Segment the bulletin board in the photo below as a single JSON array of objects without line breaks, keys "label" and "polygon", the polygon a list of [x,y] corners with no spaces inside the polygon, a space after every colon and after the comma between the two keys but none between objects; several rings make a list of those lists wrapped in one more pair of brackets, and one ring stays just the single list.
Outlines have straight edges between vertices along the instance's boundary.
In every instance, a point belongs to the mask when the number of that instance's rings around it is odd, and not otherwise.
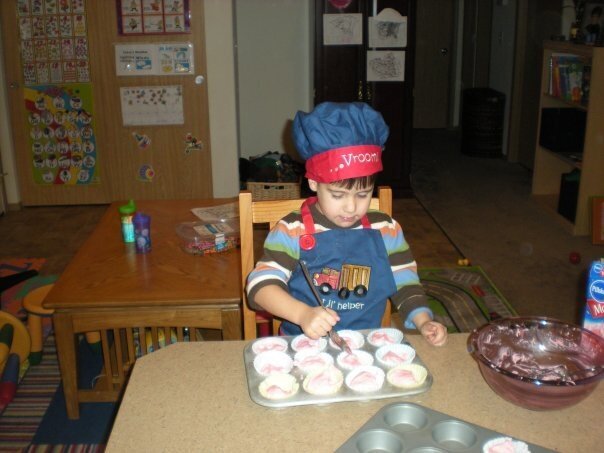
[{"label": "bulletin board", "polygon": [[117,11],[118,31],[120,35],[176,34],[185,33],[189,33],[191,16],[190,13],[189,0],[116,0]]}]

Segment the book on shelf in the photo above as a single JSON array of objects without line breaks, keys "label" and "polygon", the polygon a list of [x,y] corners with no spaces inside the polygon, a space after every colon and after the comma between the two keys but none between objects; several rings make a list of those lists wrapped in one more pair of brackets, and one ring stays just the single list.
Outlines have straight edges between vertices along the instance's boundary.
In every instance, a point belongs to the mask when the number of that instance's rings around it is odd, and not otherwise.
[{"label": "book on shelf", "polygon": [[549,64],[549,81],[548,94],[566,101],[585,105],[587,104],[591,69],[589,61],[587,61],[582,57],[572,54],[556,53],[552,53]]}]

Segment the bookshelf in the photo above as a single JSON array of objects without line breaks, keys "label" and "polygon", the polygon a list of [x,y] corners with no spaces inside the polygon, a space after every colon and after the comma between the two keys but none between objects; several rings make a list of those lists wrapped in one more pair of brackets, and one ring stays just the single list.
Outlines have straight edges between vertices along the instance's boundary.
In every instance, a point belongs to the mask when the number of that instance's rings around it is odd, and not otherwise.
[{"label": "bookshelf", "polygon": [[[597,47],[554,41],[544,41],[537,140],[533,172],[532,193],[535,199],[555,215],[566,229],[574,235],[590,235],[591,222],[590,197],[604,195],[604,47]],[[569,156],[541,145],[542,111],[549,108],[576,109],[585,113],[585,132],[583,138],[583,148],[577,156]],[[552,57],[556,58],[561,54],[574,57],[590,67],[591,72],[588,96],[571,97],[563,95],[564,89],[552,89]],[[575,218],[572,222],[558,212],[562,176],[576,169],[580,170]]]}]

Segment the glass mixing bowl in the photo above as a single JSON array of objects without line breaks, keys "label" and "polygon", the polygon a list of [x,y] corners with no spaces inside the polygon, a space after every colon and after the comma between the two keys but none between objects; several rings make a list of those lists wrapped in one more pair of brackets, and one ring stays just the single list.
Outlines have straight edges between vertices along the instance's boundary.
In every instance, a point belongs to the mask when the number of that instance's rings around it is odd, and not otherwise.
[{"label": "glass mixing bowl", "polygon": [[493,321],[472,331],[467,342],[468,350],[476,361],[485,380],[494,391],[503,398],[519,406],[533,410],[550,410],[564,408],[575,404],[588,396],[596,387],[604,375],[604,339],[594,333],[579,326],[549,318],[537,317],[512,317]]}]

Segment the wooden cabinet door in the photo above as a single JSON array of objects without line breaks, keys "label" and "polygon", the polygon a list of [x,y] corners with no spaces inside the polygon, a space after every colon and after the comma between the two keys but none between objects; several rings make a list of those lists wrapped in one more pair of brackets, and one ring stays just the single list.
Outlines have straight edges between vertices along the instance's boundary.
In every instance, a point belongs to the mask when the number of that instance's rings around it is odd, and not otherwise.
[{"label": "wooden cabinet door", "polygon": [[[378,184],[391,186],[395,196],[402,197],[411,195],[410,179],[411,135],[413,104],[412,96],[414,59],[414,25],[415,4],[414,0],[353,0],[347,7],[339,9],[328,0],[315,0],[315,104],[326,101],[343,102],[363,101],[369,104],[381,113],[390,128],[390,134],[385,146],[383,157],[384,171],[378,176]],[[367,62],[367,51],[371,50],[368,45],[367,28],[367,17],[377,14],[385,8],[392,8],[408,18],[407,48],[375,49],[382,50],[405,51],[405,82],[367,82],[366,66]],[[359,45],[323,45],[323,26],[324,14],[359,14],[363,15],[363,42]]]},{"label": "wooden cabinet door", "polygon": [[[203,198],[212,196],[212,183],[209,134],[207,83],[195,84],[197,74],[205,77],[205,56],[202,0],[190,0],[190,32],[185,34],[139,35],[118,35],[116,1],[85,1],[90,74],[90,85],[92,89],[94,130],[96,140],[98,183],[77,185],[39,184],[33,176],[31,143],[29,139],[20,48],[20,34],[15,0],[0,1],[6,76],[15,151],[22,204],[30,205],[95,204],[130,198],[139,199]],[[189,43],[193,44],[194,72],[186,75],[116,76],[115,44],[144,44],[173,43]],[[165,87],[177,87],[182,96],[184,122],[180,124],[169,125],[123,126],[120,88],[135,87]],[[186,152],[187,135],[200,144],[197,149]]]}]

